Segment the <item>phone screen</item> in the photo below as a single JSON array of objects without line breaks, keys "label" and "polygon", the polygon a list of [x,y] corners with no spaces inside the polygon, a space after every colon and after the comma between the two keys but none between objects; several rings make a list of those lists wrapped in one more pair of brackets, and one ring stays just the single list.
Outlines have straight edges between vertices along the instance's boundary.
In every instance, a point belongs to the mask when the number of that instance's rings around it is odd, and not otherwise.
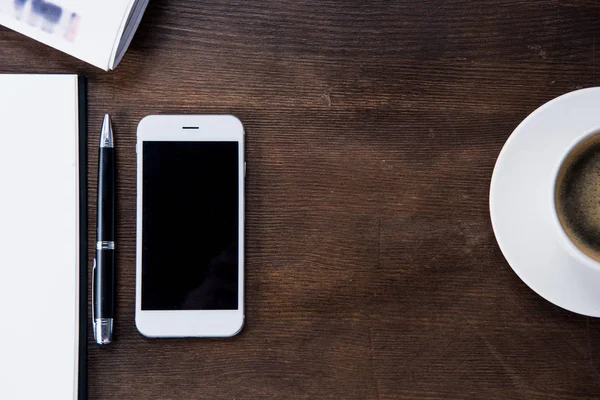
[{"label": "phone screen", "polygon": [[144,141],[143,145],[142,250],[142,310],[238,310],[239,247],[239,142],[178,142]]}]

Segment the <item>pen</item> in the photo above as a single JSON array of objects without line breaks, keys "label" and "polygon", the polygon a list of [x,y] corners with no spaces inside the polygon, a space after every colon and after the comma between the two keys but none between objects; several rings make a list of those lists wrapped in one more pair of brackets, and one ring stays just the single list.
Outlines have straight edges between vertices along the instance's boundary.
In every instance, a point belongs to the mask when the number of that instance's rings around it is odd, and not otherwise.
[{"label": "pen", "polygon": [[112,342],[113,324],[115,305],[115,289],[114,285],[115,251],[115,160],[112,129],[110,116],[106,113],[102,126],[99,150],[97,206],[97,229],[96,256],[93,263],[92,276],[92,320],[95,340],[99,344],[108,344]]}]

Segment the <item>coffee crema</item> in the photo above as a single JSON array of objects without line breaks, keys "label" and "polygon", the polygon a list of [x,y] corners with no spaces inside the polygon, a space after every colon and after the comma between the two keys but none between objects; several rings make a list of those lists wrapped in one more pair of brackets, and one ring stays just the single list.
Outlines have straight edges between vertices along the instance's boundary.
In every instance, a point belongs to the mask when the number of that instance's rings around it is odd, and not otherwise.
[{"label": "coffee crema", "polygon": [[557,177],[555,195],[556,210],[561,224],[565,232],[570,239],[580,250],[593,259],[600,262],[600,132],[585,139],[575,146],[563,161]]}]

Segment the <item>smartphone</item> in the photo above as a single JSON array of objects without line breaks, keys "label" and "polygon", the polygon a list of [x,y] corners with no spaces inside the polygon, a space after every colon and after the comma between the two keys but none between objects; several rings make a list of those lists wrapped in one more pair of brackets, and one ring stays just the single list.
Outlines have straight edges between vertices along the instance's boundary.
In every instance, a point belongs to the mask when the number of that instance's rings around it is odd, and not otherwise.
[{"label": "smartphone", "polygon": [[244,186],[245,170],[244,147],[244,127],[238,118],[228,115],[157,115],[146,117],[139,123],[137,133],[137,188],[136,325],[140,333],[148,337],[228,337],[236,335],[242,328],[244,321]]}]

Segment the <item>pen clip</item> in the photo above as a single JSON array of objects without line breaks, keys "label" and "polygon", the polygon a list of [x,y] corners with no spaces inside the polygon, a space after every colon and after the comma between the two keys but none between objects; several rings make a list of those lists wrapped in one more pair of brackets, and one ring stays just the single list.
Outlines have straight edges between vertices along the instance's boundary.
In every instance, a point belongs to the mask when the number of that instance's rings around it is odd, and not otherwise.
[{"label": "pen clip", "polygon": [[96,335],[95,328],[96,323],[95,314],[95,285],[96,265],[96,258],[93,259],[92,274],[92,286],[91,290],[92,302],[91,300],[92,306],[92,320],[94,327],[94,335]]}]

